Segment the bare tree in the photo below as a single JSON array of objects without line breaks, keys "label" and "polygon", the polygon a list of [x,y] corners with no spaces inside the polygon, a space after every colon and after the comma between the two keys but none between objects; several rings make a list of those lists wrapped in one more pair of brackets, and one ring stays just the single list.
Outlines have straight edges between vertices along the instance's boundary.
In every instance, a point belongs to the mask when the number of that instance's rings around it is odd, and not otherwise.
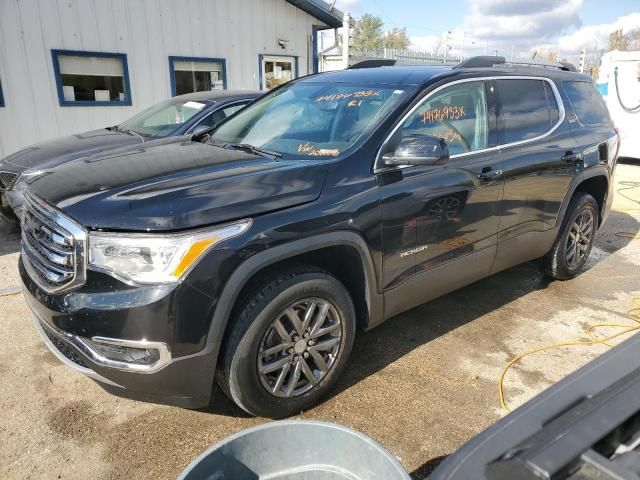
[{"label": "bare tree", "polygon": [[626,51],[629,50],[630,41],[628,37],[624,35],[622,29],[620,29],[612,32],[609,36],[609,50],[613,51],[614,50]]},{"label": "bare tree", "polygon": [[433,44],[431,50],[431,52],[433,56],[437,56],[440,49],[441,49],[445,42],[443,38],[438,38]]}]

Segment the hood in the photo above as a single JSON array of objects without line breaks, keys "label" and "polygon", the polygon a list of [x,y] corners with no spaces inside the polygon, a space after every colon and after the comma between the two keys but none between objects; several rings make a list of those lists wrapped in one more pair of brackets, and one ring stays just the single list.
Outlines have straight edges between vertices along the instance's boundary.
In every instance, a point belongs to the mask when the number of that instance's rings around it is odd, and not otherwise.
[{"label": "hood", "polygon": [[172,231],[201,227],[290,207],[315,200],[320,194],[328,166],[325,160],[274,160],[239,151],[184,140],[177,142],[148,143],[143,146],[122,149],[113,154],[90,157],[65,164],[35,179],[30,185],[30,191],[65,212],[87,228],[94,229],[138,231]]},{"label": "hood", "polygon": [[100,129],[79,134],[48,140],[25,148],[6,157],[5,161],[24,170],[29,169],[48,169],[75,159],[127,145],[141,144],[143,141],[139,136],[105,129]]}]

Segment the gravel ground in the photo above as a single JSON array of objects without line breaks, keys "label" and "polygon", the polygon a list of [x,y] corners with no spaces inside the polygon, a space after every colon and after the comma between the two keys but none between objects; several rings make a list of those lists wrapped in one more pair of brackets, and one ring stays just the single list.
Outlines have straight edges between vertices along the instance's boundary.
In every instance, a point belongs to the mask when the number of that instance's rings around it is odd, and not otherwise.
[{"label": "gravel ground", "polygon": [[[303,416],[344,424],[368,434],[396,455],[415,479],[423,478],[443,457],[503,415],[498,403],[497,380],[504,365],[519,352],[558,341],[585,339],[588,325],[601,322],[625,322],[634,295],[640,295],[640,240],[617,235],[620,231],[635,234],[640,228],[640,205],[618,194],[609,220],[599,234],[586,271],[575,280],[549,283],[532,263],[513,268],[396,317],[371,332],[359,335],[347,370],[332,397]],[[21,295],[0,296],[0,460],[0,479],[175,478],[196,456],[211,445],[244,428],[263,423],[265,419],[247,417],[218,391],[213,406],[207,411],[192,411],[131,401],[111,396],[91,381],[60,364],[39,340]],[[604,351],[604,346],[561,349],[528,357],[509,372],[504,383],[508,405],[514,408]],[[0,290],[17,284],[18,233],[0,225]],[[617,174],[618,190],[640,184],[640,166],[620,165]],[[640,200],[640,188],[619,192]]]}]

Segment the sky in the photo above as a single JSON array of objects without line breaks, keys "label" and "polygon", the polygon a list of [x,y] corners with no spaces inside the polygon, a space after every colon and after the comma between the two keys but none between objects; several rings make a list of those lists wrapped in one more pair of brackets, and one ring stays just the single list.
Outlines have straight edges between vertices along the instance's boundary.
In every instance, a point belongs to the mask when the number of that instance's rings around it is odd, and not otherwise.
[{"label": "sky", "polygon": [[640,0],[448,0],[444,1],[426,0],[336,0],[335,7],[356,17],[368,12],[383,19],[385,31],[397,27],[406,27],[411,39],[412,48],[430,52],[449,31],[451,54],[458,55],[462,52],[464,38],[464,56],[487,54],[496,54],[515,59],[531,58],[533,51],[559,53],[559,57],[574,61],[584,47],[588,56],[607,43],[609,32],[621,28],[624,32],[640,27]]}]

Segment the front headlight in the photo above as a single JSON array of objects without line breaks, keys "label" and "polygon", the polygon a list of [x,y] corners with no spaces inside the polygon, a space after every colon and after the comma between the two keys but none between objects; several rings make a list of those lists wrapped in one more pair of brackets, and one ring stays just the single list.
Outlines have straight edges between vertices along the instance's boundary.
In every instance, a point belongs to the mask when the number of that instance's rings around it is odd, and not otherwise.
[{"label": "front headlight", "polygon": [[103,270],[113,274],[138,283],[170,283],[179,281],[201,257],[205,252],[218,243],[244,233],[252,225],[249,219],[202,232],[183,234],[139,234],[93,233],[89,234],[89,265],[99,270]]}]

